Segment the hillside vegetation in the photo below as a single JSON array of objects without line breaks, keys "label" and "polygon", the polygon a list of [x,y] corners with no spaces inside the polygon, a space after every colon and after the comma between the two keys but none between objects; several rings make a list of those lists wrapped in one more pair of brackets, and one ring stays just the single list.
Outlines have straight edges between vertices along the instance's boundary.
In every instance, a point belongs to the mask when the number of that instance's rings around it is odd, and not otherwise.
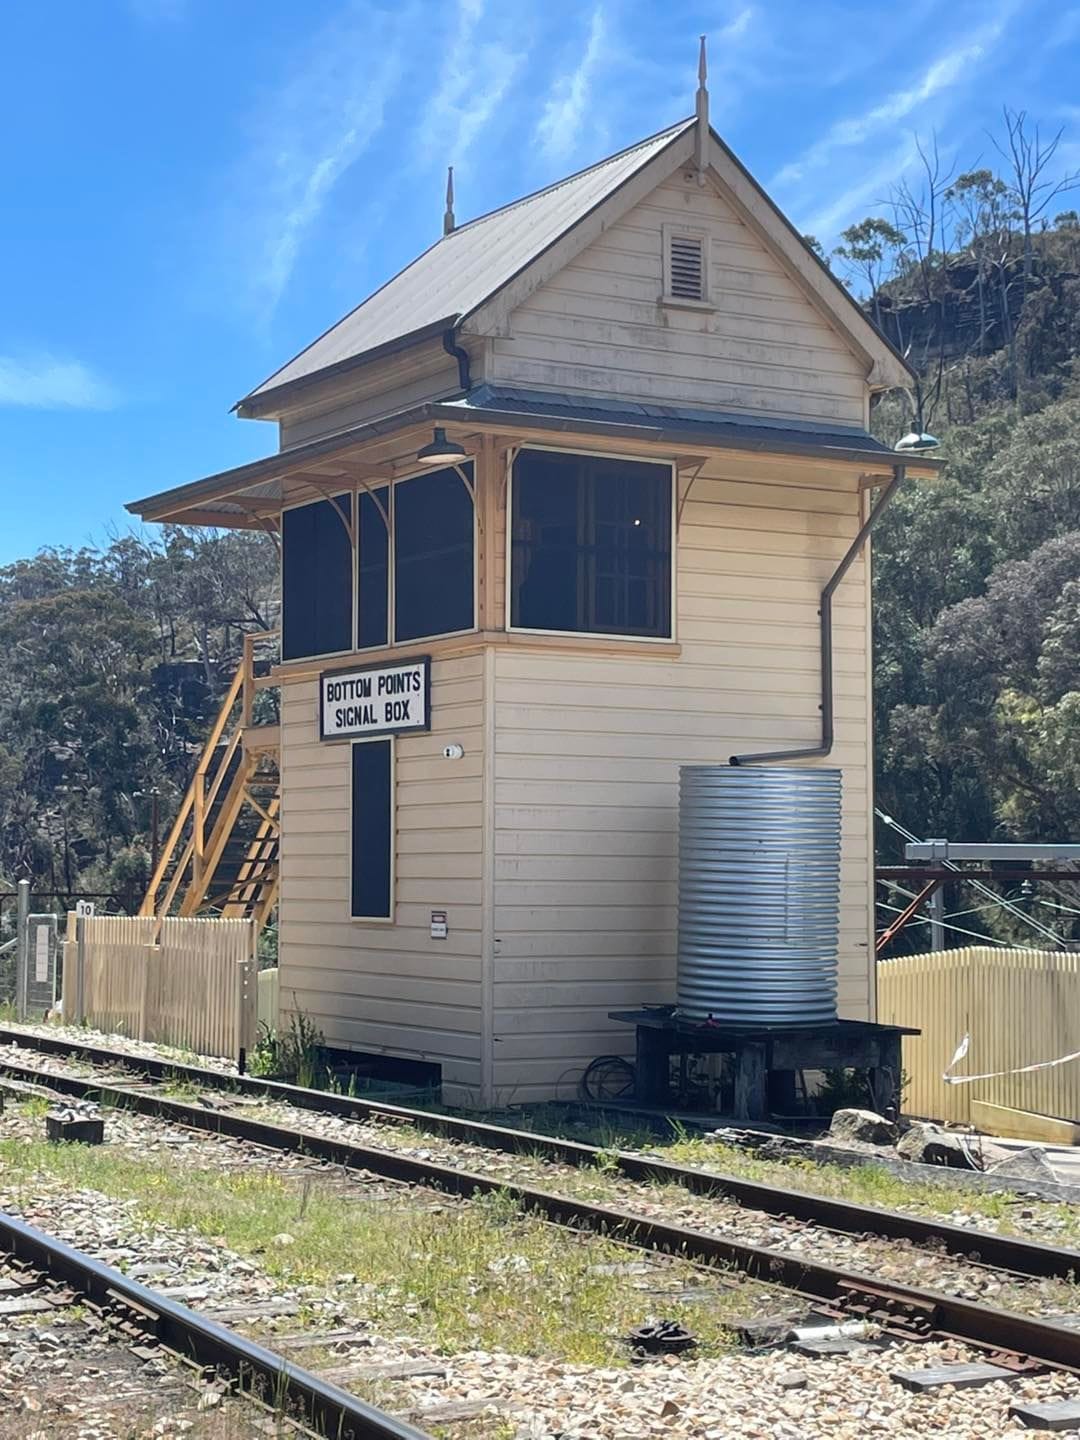
[{"label": "hillside vegetation", "polygon": [[[940,482],[908,486],[887,515],[875,543],[877,784],[879,806],[919,835],[969,839],[1080,840],[1080,217],[1059,200],[1073,182],[1056,167],[1055,138],[1045,142],[1026,116],[1007,114],[990,163],[958,173],[927,146],[920,183],[900,185],[875,214],[850,226],[830,259],[921,376],[916,396],[888,395],[875,409],[873,427],[889,443],[915,424],[940,436],[945,469]],[[277,554],[268,536],[170,530],[116,538],[94,550],[45,550],[0,572],[0,888],[27,874],[39,889],[107,889],[136,898],[147,874],[153,790],[166,828],[238,655],[242,630],[265,628],[277,619]],[[879,837],[883,860],[899,855],[898,837],[886,826]]]}]

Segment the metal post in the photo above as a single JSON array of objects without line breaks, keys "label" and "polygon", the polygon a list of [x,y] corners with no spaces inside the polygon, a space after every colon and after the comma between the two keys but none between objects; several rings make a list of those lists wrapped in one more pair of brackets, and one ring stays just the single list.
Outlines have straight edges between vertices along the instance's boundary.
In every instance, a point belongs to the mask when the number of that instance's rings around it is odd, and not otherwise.
[{"label": "metal post", "polygon": [[156,875],[160,854],[160,793],[158,788],[155,784],[150,791],[151,803],[151,873]]},{"label": "metal post", "polygon": [[30,881],[25,879],[18,882],[17,891],[16,1001],[18,1018],[24,1021],[27,1017],[28,946],[29,932],[28,920],[30,909]]},{"label": "metal post", "polygon": [[930,921],[930,947],[932,952],[938,952],[946,949],[945,912],[945,888],[943,884],[936,889],[929,899],[928,906]]}]

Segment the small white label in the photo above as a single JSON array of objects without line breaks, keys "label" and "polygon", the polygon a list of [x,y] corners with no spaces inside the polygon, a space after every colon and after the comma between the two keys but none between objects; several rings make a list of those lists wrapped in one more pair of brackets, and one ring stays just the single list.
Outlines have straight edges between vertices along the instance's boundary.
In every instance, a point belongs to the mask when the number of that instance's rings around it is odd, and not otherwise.
[{"label": "small white label", "polygon": [[36,928],[35,937],[35,981],[39,983],[47,983],[49,976],[49,931],[47,925],[40,925]]},{"label": "small white label", "polygon": [[76,903],[75,912],[77,916],[84,917],[92,917],[95,912],[95,905],[93,901],[79,900]]},{"label": "small white label", "polygon": [[431,915],[431,923],[430,932],[431,938],[444,939],[448,937],[448,913],[444,910],[432,910]]}]

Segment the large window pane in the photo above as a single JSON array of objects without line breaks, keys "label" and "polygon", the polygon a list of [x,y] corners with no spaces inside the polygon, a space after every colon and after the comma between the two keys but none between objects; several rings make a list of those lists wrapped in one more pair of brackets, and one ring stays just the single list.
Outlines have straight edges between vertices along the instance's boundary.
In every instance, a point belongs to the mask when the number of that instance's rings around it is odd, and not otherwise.
[{"label": "large window pane", "polygon": [[672,470],[668,465],[523,449],[515,460],[513,478],[511,566],[511,624],[516,627],[551,631],[668,637],[671,633]]},{"label": "large window pane", "polygon": [[351,803],[351,914],[354,919],[393,919],[393,885],[394,808],[393,785],[393,740],[388,738],[357,743],[352,746]]},{"label": "large window pane", "polygon": [[358,492],[358,576],[357,599],[358,609],[357,646],[361,648],[386,644],[388,640],[388,570],[389,548],[388,528],[383,512],[388,512],[390,502],[388,489],[384,489],[374,494],[367,492]]},{"label": "large window pane", "polygon": [[282,655],[285,660],[351,650],[352,646],[352,550],[344,519],[351,517],[351,496],[346,494],[282,512]]},{"label": "large window pane", "polygon": [[[395,566],[395,640],[401,642],[431,635],[471,629],[474,624],[474,515],[472,498],[455,469],[443,469],[397,483],[394,496]],[[471,476],[471,465],[463,468]]]}]

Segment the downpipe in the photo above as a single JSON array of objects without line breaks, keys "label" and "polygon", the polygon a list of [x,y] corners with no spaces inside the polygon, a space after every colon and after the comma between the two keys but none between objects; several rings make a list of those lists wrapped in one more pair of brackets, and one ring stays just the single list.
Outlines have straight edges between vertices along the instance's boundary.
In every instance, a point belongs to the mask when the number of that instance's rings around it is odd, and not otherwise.
[{"label": "downpipe", "polygon": [[819,605],[822,739],[818,745],[781,751],[733,755],[728,762],[733,766],[756,765],[786,761],[800,761],[826,757],[831,753],[834,742],[833,634],[832,617],[832,602],[834,593],[861,552],[882,515],[894,498],[906,476],[906,465],[898,464],[893,467],[893,475],[822,591]]}]

